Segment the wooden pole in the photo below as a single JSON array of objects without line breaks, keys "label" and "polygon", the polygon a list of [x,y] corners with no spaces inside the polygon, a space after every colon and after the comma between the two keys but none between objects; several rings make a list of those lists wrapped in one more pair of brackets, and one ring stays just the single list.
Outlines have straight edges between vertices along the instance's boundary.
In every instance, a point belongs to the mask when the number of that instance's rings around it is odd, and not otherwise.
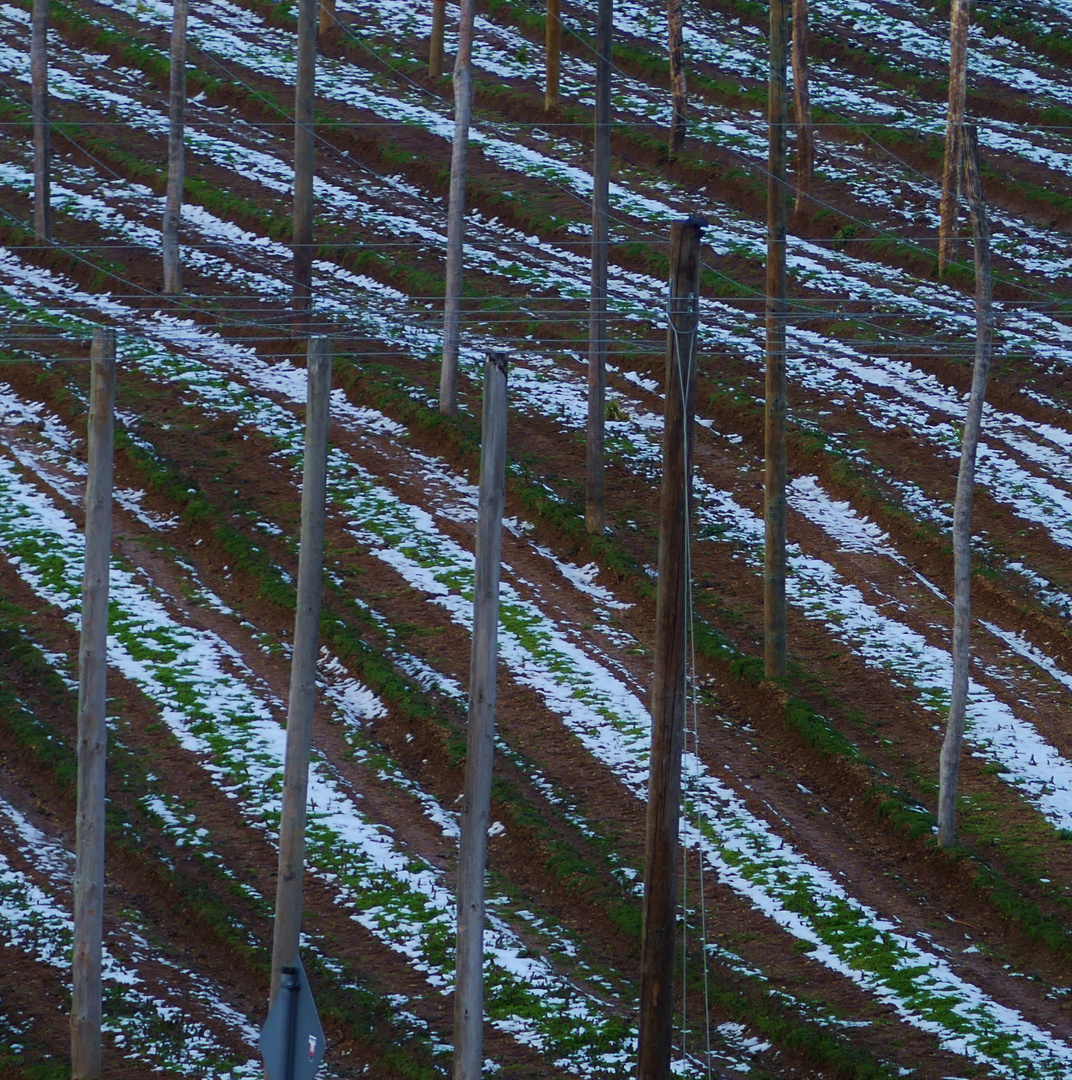
[{"label": "wooden pole", "polygon": [[958,185],[961,173],[962,151],[960,136],[963,127],[966,103],[966,70],[970,13],[968,0],[952,0],[950,16],[950,44],[951,48],[948,110],[940,208],[939,243],[939,275],[944,274],[953,254],[958,208]]},{"label": "wooden pole", "polygon": [[473,630],[465,780],[458,871],[456,977],[454,1011],[454,1080],[479,1080],[482,1071],[483,989],[484,882],[493,768],[496,697],[497,640],[502,523],[505,495],[507,404],[507,361],[505,353],[492,353],[485,362],[480,483],[477,524]]},{"label": "wooden pole", "polygon": [[443,75],[446,0],[433,0],[432,23],[432,29],[429,48],[429,76],[435,80]]},{"label": "wooden pole", "polygon": [[188,0],[174,0],[170,55],[170,105],[166,202],[162,231],[163,289],[165,294],[173,295],[182,293],[181,264],[179,242],[179,233],[185,173],[184,122],[186,91],[186,32],[188,13]]},{"label": "wooden pole", "polygon": [[302,489],[301,522],[297,600],[288,709],[276,903],[273,939],[271,997],[273,1002],[280,987],[281,968],[294,966],[300,939],[308,779],[315,695],[326,507],[326,472],[332,362],[328,339],[317,337],[309,339],[306,429]]},{"label": "wooden pole", "polygon": [[938,821],[940,846],[950,846],[956,841],[956,796],[965,725],[970,663],[970,621],[971,514],[976,456],[991,363],[994,323],[989,229],[981,180],[977,128],[973,125],[965,125],[962,135],[966,194],[972,219],[975,262],[977,335],[973,376],[964,431],[954,510],[954,583],[953,678],[948,725],[940,757],[940,781]]},{"label": "wooden pole", "polygon": [[670,76],[672,100],[672,114],[669,143],[669,148],[671,159],[680,151],[684,144],[686,132],[686,118],[687,96],[683,43],[683,0],[667,0]]},{"label": "wooden pole", "polygon": [[809,77],[809,23],[808,0],[793,0],[792,31],[792,61],[794,104],[797,134],[797,152],[795,213],[799,215],[805,211],[812,187],[814,167],[814,139],[810,108]]},{"label": "wooden pole", "polygon": [[769,90],[768,245],[766,272],[766,392],[765,415],[765,563],[764,586],[765,624],[765,671],[768,678],[786,676],[786,470],[786,300],[787,288],[786,265],[787,230],[786,135],[788,123],[787,67],[790,0],[771,0],[771,62]]},{"label": "wooden pole", "polygon": [[654,671],[652,695],[652,733],[646,839],[640,991],[638,1080],[669,1080],[672,1038],[678,832],[686,693],[686,661],[689,528],[696,371],[701,222],[692,218],[671,226],[670,326],[667,342],[664,443]]},{"label": "wooden pole", "polygon": [[561,17],[560,12],[561,0],[546,0],[545,55],[546,84],[545,101],[545,110],[550,110],[559,104],[560,96]]},{"label": "wooden pole", "polygon": [[116,350],[115,330],[101,328],[93,332],[88,430],[88,465],[85,504],[85,562],[82,595],[77,734],[76,858],[73,897],[73,930],[71,1046],[72,1080],[99,1080],[102,1074],[101,1031],[102,995],[101,980],[105,842],[106,694],[109,572],[111,527]]},{"label": "wooden pole", "polygon": [[586,528],[588,533],[602,535],[604,528],[604,437],[607,336],[607,285],[609,246],[609,186],[611,139],[611,62],[613,23],[613,0],[599,0],[597,19],[596,99],[595,103],[592,226],[591,285],[589,331],[587,444],[586,457]]},{"label": "wooden pole", "polygon": [[453,75],[455,110],[455,130],[452,151],[448,214],[444,312],[444,333],[440,388],[440,413],[453,417],[457,411],[457,373],[460,342],[461,307],[467,151],[471,111],[471,58],[475,16],[475,0],[461,0],[458,46]]},{"label": "wooden pole", "polygon": [[295,109],[294,195],[293,210],[293,307],[295,314],[295,328],[300,331],[307,329],[312,301],[313,222],[314,150],[314,105],[317,15],[317,0],[298,0],[297,58]]},{"label": "wooden pole", "polygon": [[50,129],[47,60],[47,36],[49,24],[49,0],[33,0],[31,32],[31,87],[34,151],[34,231],[39,237],[50,241],[52,237],[50,194]]},{"label": "wooden pole", "polygon": [[319,0],[319,10],[318,37],[321,44],[327,43],[333,37],[337,35],[340,29],[337,17],[336,0]]}]

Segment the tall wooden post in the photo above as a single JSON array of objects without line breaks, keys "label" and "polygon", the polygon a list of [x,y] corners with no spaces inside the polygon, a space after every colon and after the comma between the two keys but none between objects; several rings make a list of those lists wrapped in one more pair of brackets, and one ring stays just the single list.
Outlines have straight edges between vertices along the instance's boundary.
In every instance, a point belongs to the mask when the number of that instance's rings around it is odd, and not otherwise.
[{"label": "tall wooden post", "polygon": [[461,302],[468,134],[471,114],[471,60],[475,15],[475,0],[460,0],[460,24],[453,78],[455,109],[455,130],[452,151],[449,197],[445,276],[444,331],[440,389],[440,413],[453,417],[457,411],[457,374],[461,326]]},{"label": "tall wooden post", "polygon": [[52,240],[52,229],[50,195],[50,129],[47,60],[47,37],[49,22],[49,0],[33,0],[31,31],[31,89],[34,147],[34,232],[45,240]]},{"label": "tall wooden post", "polygon": [[560,97],[561,14],[561,0],[546,0],[545,55],[546,86],[545,97],[545,110],[549,110],[558,105]]},{"label": "tall wooden post", "polygon": [[684,144],[686,132],[687,93],[683,41],[683,0],[667,0],[670,78],[672,101],[672,114],[669,143],[669,149],[671,157],[679,153]]},{"label": "tall wooden post", "polygon": [[444,54],[445,22],[446,0],[433,0],[432,19],[432,28],[429,47],[429,76],[434,79],[440,78],[443,74]]},{"label": "tall wooden post", "polygon": [[672,1036],[678,833],[686,693],[686,664],[689,527],[696,372],[701,221],[691,219],[671,225],[671,273],[665,397],[664,460],[662,483],[654,671],[652,695],[652,737],[647,814],[640,991],[638,1080],[669,1080]]},{"label": "tall wooden post", "polygon": [[271,1001],[279,991],[282,968],[294,965],[300,938],[308,779],[315,695],[326,507],[326,472],[332,362],[328,339],[318,337],[308,340],[308,383],[297,599],[288,708],[277,887],[272,960]]},{"label": "tall wooden post", "polygon": [[88,465],[85,505],[85,564],[82,595],[77,734],[76,858],[73,897],[73,933],[71,1038],[72,1080],[100,1080],[102,1073],[101,1034],[102,996],[101,980],[105,842],[106,723],[106,693],[109,572],[111,529],[116,351],[115,330],[101,328],[93,332],[87,449]]},{"label": "tall wooden post", "polygon": [[493,352],[485,362],[480,483],[477,524],[473,630],[465,780],[458,871],[456,974],[454,1016],[454,1080],[479,1080],[482,1071],[483,999],[484,881],[492,783],[496,696],[497,639],[502,523],[505,495],[507,404],[507,355]]},{"label": "tall wooden post", "polygon": [[586,528],[589,534],[602,535],[604,527],[604,438],[607,338],[607,284],[609,248],[609,186],[611,137],[611,62],[613,23],[613,0],[599,0],[597,19],[596,95],[594,129],[591,283],[588,365],[588,406],[586,462]]},{"label": "tall wooden post", "polygon": [[168,151],[168,173],[165,210],[162,231],[163,290],[167,295],[181,294],[182,288],[179,231],[182,207],[185,170],[184,135],[184,121],[186,90],[186,32],[188,13],[188,0],[174,0],[170,56],[170,105]]},{"label": "tall wooden post", "polygon": [[312,301],[313,221],[314,153],[314,103],[317,17],[317,0],[298,0],[297,64],[295,101],[294,201],[293,206],[293,304],[296,330],[307,329]]},{"label": "tall wooden post", "polygon": [[809,77],[809,23],[808,0],[793,0],[792,29],[792,60],[794,107],[797,135],[796,188],[795,213],[800,214],[805,211],[812,185],[814,168],[814,139],[810,108]]},{"label": "tall wooden post", "polygon": [[955,842],[956,796],[965,725],[970,663],[970,621],[971,514],[976,456],[991,362],[994,323],[989,231],[981,180],[977,130],[974,125],[965,125],[962,136],[966,192],[972,220],[975,262],[977,335],[973,376],[964,431],[954,510],[953,544],[954,548],[954,581],[953,678],[950,709],[946,733],[940,756],[940,778],[938,820],[940,845],[949,846]]},{"label": "tall wooden post", "polygon": [[951,0],[950,44],[951,48],[948,108],[940,208],[939,243],[939,275],[943,274],[952,258],[957,221],[958,191],[963,155],[960,139],[966,109],[966,70],[970,13],[968,0]]},{"label": "tall wooden post", "polygon": [[321,44],[326,43],[339,33],[340,27],[337,19],[336,0],[319,0],[318,17],[318,37]]},{"label": "tall wooden post", "polygon": [[765,628],[765,670],[767,677],[785,677],[787,665],[785,576],[786,572],[786,406],[787,388],[786,365],[786,263],[787,233],[786,136],[788,121],[787,67],[790,0],[771,0],[770,28],[771,60],[769,91],[768,240],[766,275],[766,393],[765,416],[765,559],[764,584]]}]

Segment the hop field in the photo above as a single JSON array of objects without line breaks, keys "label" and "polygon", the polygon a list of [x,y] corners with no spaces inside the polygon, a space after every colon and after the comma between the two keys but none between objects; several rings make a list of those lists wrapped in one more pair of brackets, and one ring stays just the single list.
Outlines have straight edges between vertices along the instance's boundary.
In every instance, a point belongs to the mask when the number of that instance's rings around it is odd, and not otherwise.
[{"label": "hop field", "polygon": [[[437,411],[453,112],[451,80],[427,75],[432,3],[338,0],[338,26],[316,56],[313,324],[334,352],[324,590],[310,792],[303,951],[330,1045],[322,1076],[433,1077],[451,1074],[456,870],[471,640],[483,359],[491,349],[509,352],[508,474],[499,635],[498,723],[487,888],[485,1072],[506,1077],[621,1077],[635,1068],[671,221],[703,216],[692,564],[693,672],[684,773],[675,1073],[683,1077],[1066,1077],[1072,1070],[1072,740],[1067,719],[1072,698],[1072,82],[1068,74],[1072,10],[1056,0],[972,6],[967,108],[978,129],[992,240],[997,338],[976,470],[970,686],[956,847],[936,844],[938,760],[951,683],[952,511],[976,331],[971,230],[963,213],[949,272],[937,274],[937,234],[949,57],[949,4],[811,0],[811,81],[817,165],[810,200],[789,215],[788,678],[763,679],[763,516],[768,7],[748,0],[695,0],[684,7],[689,103],[684,149],[667,152],[671,105],[664,8],[625,0],[614,5],[605,535],[587,535],[584,514],[596,3],[563,3],[560,104],[544,109],[544,5],[498,0],[477,5],[457,417]],[[77,693],[90,336],[97,325],[117,330],[119,367],[108,659],[109,729],[104,1050],[107,1076],[259,1076],[256,1035],[266,1013],[298,547],[306,385],[304,342],[291,320],[296,8],[254,0],[204,0],[189,12],[181,295],[162,293],[160,247],[167,172],[170,5],[154,0],[51,0],[52,243],[34,237],[29,0],[0,4],[0,835],[0,1076],[67,1076]],[[457,33],[457,8],[447,7],[447,53]]]}]

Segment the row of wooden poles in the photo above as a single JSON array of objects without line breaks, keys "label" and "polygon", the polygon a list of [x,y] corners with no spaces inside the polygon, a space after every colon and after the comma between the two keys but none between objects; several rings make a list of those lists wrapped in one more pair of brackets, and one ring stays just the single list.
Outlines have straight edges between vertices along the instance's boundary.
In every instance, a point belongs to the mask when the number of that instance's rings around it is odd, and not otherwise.
[{"label": "row of wooden poles", "polygon": [[[771,65],[769,114],[767,312],[767,533],[765,663],[768,676],[784,677],[786,668],[784,580],[785,456],[786,179],[788,112],[787,69],[791,52],[797,125],[796,206],[800,210],[811,191],[814,152],[808,86],[808,0],[772,0],[770,18]],[[589,394],[586,445],[586,523],[589,533],[600,534],[604,527],[604,435],[607,338],[607,282],[609,251],[613,0],[598,0],[596,23],[596,97],[594,127],[591,272],[588,354]],[[315,139],[314,114],[316,41],[338,30],[333,0],[299,0],[294,118],[293,303],[298,329],[307,332],[312,304],[312,288]],[[449,189],[439,410],[451,416],[457,412],[467,159],[472,99],[472,55],[476,0],[462,0],[454,72],[455,125]],[[171,52],[167,191],[162,229],[163,290],[168,294],[182,293],[179,233],[185,175],[184,143],[187,0],[174,0]],[[963,124],[966,83],[968,0],[953,0],[951,19],[952,62],[941,217],[940,264],[943,270],[952,250],[960,153],[955,139]],[[51,239],[46,33],[49,0],[34,0],[31,53],[35,154],[35,229],[41,237]],[[671,147],[679,149],[684,140],[686,107],[681,0],[667,1],[673,103]],[[560,0],[547,0],[547,103],[557,102],[561,25]],[[430,46],[430,72],[442,73],[445,0],[433,0],[433,30]]]},{"label": "row of wooden poles", "polygon": [[[685,552],[667,541],[668,534],[687,537],[701,220],[691,218],[671,229],[671,288],[667,356],[667,415],[655,678],[641,990],[640,1078],[667,1080],[670,1063],[678,813],[685,688],[682,641]],[[786,175],[788,112],[787,66],[790,0],[772,0],[769,128],[765,476],[765,669],[770,678],[786,675],[786,259],[788,194]],[[103,888],[103,826],[84,813],[82,755],[86,753],[85,795],[103,805],[103,645],[86,645],[103,632],[94,589],[107,588],[107,544],[99,527],[90,543],[90,520],[99,522],[104,479],[92,466],[87,494],[87,555],[79,704],[79,833],[86,829],[86,850],[79,839],[79,865],[100,868],[76,872],[75,1006],[72,1015],[73,1076],[93,1080],[100,1076],[99,999],[99,901]],[[975,236],[979,322],[976,366],[957,497],[955,679],[949,729],[943,750],[940,839],[951,844],[967,682],[967,603],[971,475],[985,388],[992,328],[989,263],[975,133],[954,119],[952,79],[950,115],[955,159],[964,164]],[[597,535],[604,529],[603,476],[609,210],[612,0],[598,0],[586,506],[586,527]],[[288,728],[288,757],[273,964],[273,992],[296,951],[304,841],[304,806],[315,650],[299,664],[298,625],[312,610],[308,592],[315,575],[318,607],[323,507],[315,572],[299,570],[299,606]],[[466,156],[471,104],[471,61],[475,0],[461,0],[462,17],[454,72],[456,127],[451,170],[440,410],[456,413]],[[317,22],[317,0],[300,0],[295,128],[294,309],[307,314],[311,307],[314,71]],[[464,828],[459,884],[459,980],[456,1021],[461,1047],[455,1077],[471,1080],[480,1074],[479,1036],[482,1012],[462,987],[477,987],[484,923],[465,922],[479,891],[482,912],[484,829],[473,820]],[[182,194],[186,0],[174,0],[168,193],[163,240],[165,291],[181,292],[178,233]],[[35,147],[45,146],[35,173],[35,228],[48,238],[47,99],[43,43],[48,0],[35,0],[33,22]],[[103,330],[94,343],[91,424],[114,395],[114,336]],[[97,919],[96,1006],[90,1000],[92,957],[80,944],[90,912]],[[326,391],[314,371],[328,353],[322,338],[310,342],[310,389],[321,386],[326,441]],[[90,433],[90,454],[96,461],[107,451],[109,493],[111,435]],[[482,691],[474,680],[470,697],[494,718],[494,687]],[[307,480],[303,493],[301,566],[314,555],[305,537]],[[465,815],[479,812],[481,787],[471,794],[467,769]],[[82,723],[99,700],[100,714],[92,735],[83,737]],[[478,679],[477,637],[485,649],[493,629],[474,634],[473,679]],[[291,741],[305,746],[302,766],[291,767]],[[470,748],[474,763],[485,759],[491,743]],[[480,852],[466,848],[465,835],[479,835]],[[505,431],[505,360],[491,365],[502,372]],[[485,595],[497,594],[497,554],[494,584],[488,581]],[[954,28],[965,3],[954,0]],[[315,618],[303,632],[315,642]],[[470,715],[470,738],[482,727]],[[666,485],[681,491],[676,504]],[[485,397],[485,438],[490,415]],[[681,418],[672,415],[681,400]]]},{"label": "row of wooden poles", "polygon": [[[686,697],[686,658],[691,470],[699,301],[701,221],[693,219],[672,225],[665,398],[666,404],[658,580],[652,751],[646,858],[641,995],[640,1076],[669,1077],[672,1035],[678,815]],[[77,734],[78,761],[71,1034],[73,1080],[99,1080],[102,1075],[102,938],[105,871],[106,691],[117,333],[100,327],[92,340]],[[456,1080],[478,1080],[483,1070],[483,985],[486,851],[492,789],[496,703],[498,608],[505,485],[507,414],[507,355],[493,352],[485,362],[466,765],[457,882],[457,935],[454,1027]],[[308,781],[315,693],[326,508],[326,475],[332,359],[326,338],[311,337],[308,348],[308,382],[297,597],[288,704],[270,993],[274,1003],[284,969],[296,966],[300,938]]]},{"label": "row of wooden poles", "polygon": [[[313,250],[313,210],[315,53],[317,33],[323,42],[340,34],[334,0],[299,0],[297,73],[295,98],[294,293],[296,307],[309,306]],[[182,292],[179,233],[185,174],[184,140],[187,0],[174,0],[170,55],[168,177],[162,233],[163,289],[168,295]],[[809,0],[773,0],[771,16],[772,75],[787,64],[775,54],[790,47],[797,132],[796,211],[802,212],[811,193],[814,165],[814,144],[809,91]],[[957,218],[960,152],[956,139],[964,121],[970,0],[951,0],[949,104],[940,212],[939,269],[943,274],[952,257]],[[31,35],[31,71],[35,161],[34,178],[34,229],[41,238],[52,239],[50,187],[50,138],[47,49],[50,0],[33,0]],[[666,0],[672,105],[670,155],[678,154],[685,142],[687,99],[682,0]],[[596,172],[601,158],[601,134],[606,130],[606,154],[609,158],[609,94],[612,0],[598,0],[597,43]],[[471,92],[470,71],[474,0],[461,0],[461,19],[454,78],[458,135],[468,131]],[[546,0],[545,71],[546,75],[545,108],[558,105],[562,29],[560,0]],[[433,0],[433,20],[429,48],[429,73],[435,79],[443,73],[446,0]],[[456,138],[454,155],[464,196],[464,146],[459,158]],[[445,318],[445,351],[451,350],[452,317]],[[456,215],[464,212],[464,200],[451,199]],[[597,182],[593,200],[595,216],[602,191]],[[791,42],[785,22],[792,10]],[[606,81],[607,91],[600,96],[597,88]],[[448,410],[454,398],[447,393]]]},{"label": "row of wooden poles", "polygon": [[[787,72],[791,53],[797,126],[796,198],[798,211],[810,195],[814,155],[808,87],[808,0],[772,0],[770,15],[771,57],[769,115],[767,304],[766,457],[765,669],[769,677],[786,676],[785,565],[786,468],[785,458],[785,365],[788,87]],[[607,288],[609,254],[613,0],[597,0],[590,307],[588,345],[588,409],[586,443],[586,527],[591,534],[601,534],[604,527],[604,431],[608,335]],[[338,30],[333,0],[299,0],[294,126],[293,305],[299,330],[308,331],[312,302],[313,224],[315,153],[314,113],[316,42]],[[455,123],[448,204],[440,410],[448,416],[457,413],[468,141],[471,116],[475,0],[462,0],[454,72]],[[184,142],[187,0],[174,0],[171,53],[167,192],[162,230],[163,289],[166,294],[182,293],[179,233],[185,173]],[[959,140],[965,112],[968,0],[953,0],[951,15],[951,71],[939,248],[940,270],[944,270],[953,250],[961,153]],[[49,0],[34,0],[31,55],[35,152],[35,229],[40,236],[51,239],[46,35]],[[667,0],[673,105],[671,145],[680,149],[685,130],[685,86],[681,0]],[[561,26],[560,0],[547,0],[547,102],[557,101]],[[445,0],[433,0],[433,30],[430,46],[430,72],[442,73]]]},{"label": "row of wooden poles", "polygon": [[[74,880],[71,1039],[72,1077],[76,1080],[100,1080],[102,1073],[102,942],[105,866],[106,698],[108,611],[116,374],[116,332],[111,328],[98,328],[92,339],[87,449],[88,465],[85,504],[85,560],[82,592],[77,729],[76,863]],[[296,612],[289,691],[270,998],[279,992],[281,969],[295,965],[300,935],[308,779],[316,680],[326,506],[326,475],[332,360],[326,337],[312,337],[308,345],[308,379]]]}]

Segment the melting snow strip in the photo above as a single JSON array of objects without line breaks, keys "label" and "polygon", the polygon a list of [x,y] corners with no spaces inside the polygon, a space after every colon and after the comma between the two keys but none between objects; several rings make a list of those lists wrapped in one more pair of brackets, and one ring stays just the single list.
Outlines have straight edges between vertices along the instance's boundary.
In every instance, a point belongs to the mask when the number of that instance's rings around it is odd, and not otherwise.
[{"label": "melting snow strip", "polygon": [[[897,925],[854,899],[825,871],[806,861],[712,777],[704,779],[706,799],[696,801],[702,827],[696,839],[725,880],[796,936],[818,945],[811,955],[824,964],[849,976],[898,1009],[908,1021],[936,1034],[943,1046],[1008,1072],[1029,1063],[1051,1076],[1072,1064],[1072,1049],[955,975],[947,962],[897,930]],[[507,587],[502,598],[501,656],[519,682],[533,687],[597,758],[610,766],[639,798],[645,797],[650,718],[638,699]],[[472,555],[437,532],[433,519],[424,511],[401,503],[334,450],[328,467],[333,501],[346,511],[353,534],[371,545],[373,553],[400,572],[414,587],[430,594],[463,626],[470,622]],[[300,454],[301,430],[293,414],[262,401],[253,406],[247,392],[227,399],[216,378],[206,405],[247,413],[252,406],[290,456]],[[690,760],[690,773],[706,777],[703,764]],[[800,913],[801,896],[809,897],[805,912]],[[186,360],[185,377],[194,373]],[[873,957],[884,957],[876,969]]]},{"label": "melting snow strip", "polygon": [[[177,624],[128,571],[113,565],[109,662],[156,702],[162,718],[185,749],[195,756],[224,794],[238,802],[248,822],[272,838],[278,823],[285,732],[264,700],[230,672],[247,672],[240,655],[212,634]],[[309,870],[336,892],[337,902],[384,944],[402,954],[436,989],[449,993],[454,977],[449,953],[454,927],[454,901],[437,871],[405,850],[356,810],[344,780],[317,754],[310,769],[308,848]],[[630,1024],[571,981],[564,981],[547,961],[533,956],[511,927],[495,910],[501,903],[491,897],[486,951],[486,1001],[490,1023],[538,1053],[551,1056],[558,1067],[581,1076],[614,1071],[632,1057],[636,1047]],[[71,521],[0,459],[0,543],[29,586],[76,621],[82,559],[81,539]],[[741,1059],[727,1052],[726,1064],[739,1064]]]},{"label": "melting snow strip", "polygon": [[[256,1052],[258,1033],[246,1017],[233,1008],[206,978],[159,957],[145,939],[142,930],[127,920],[107,935],[102,958],[105,1005],[102,1028],[128,1058],[185,1075],[204,1076],[206,1069],[221,1080],[255,1080],[264,1072]],[[69,973],[73,936],[69,890],[73,875],[73,855],[43,834],[9,803],[0,799],[0,812],[7,821],[7,838],[49,883],[51,891],[46,891],[0,852],[0,935],[8,945],[53,968]],[[247,1048],[251,1055],[243,1058],[220,1043],[220,1033]],[[141,988],[151,982],[166,993],[164,999]],[[190,1014],[194,1004],[202,1015],[213,1018],[210,1026]],[[150,966],[157,969],[147,978],[141,974]]]}]

